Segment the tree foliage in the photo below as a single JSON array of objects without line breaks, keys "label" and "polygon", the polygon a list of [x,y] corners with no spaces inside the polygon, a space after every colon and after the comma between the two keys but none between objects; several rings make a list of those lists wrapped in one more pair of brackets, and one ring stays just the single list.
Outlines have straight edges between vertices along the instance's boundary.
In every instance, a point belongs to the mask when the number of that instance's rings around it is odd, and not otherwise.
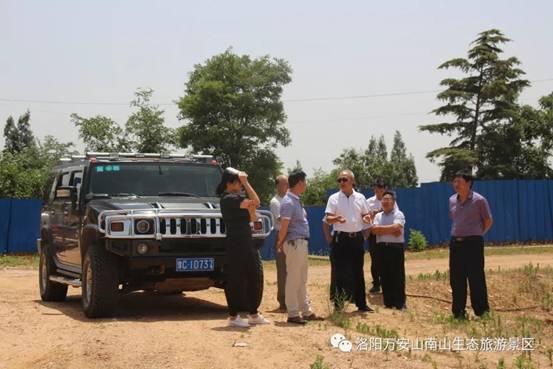
[{"label": "tree foliage", "polygon": [[500,46],[510,41],[502,32],[496,29],[483,31],[471,44],[467,58],[454,58],[440,65],[439,69],[457,69],[466,76],[459,78],[445,78],[440,84],[446,88],[436,96],[445,104],[433,110],[434,114],[441,117],[454,117],[453,121],[425,125],[418,127],[423,131],[454,137],[449,146],[436,149],[428,153],[427,157],[433,161],[438,160],[442,170],[441,180],[449,180],[453,173],[461,169],[476,169],[477,176],[481,178],[512,178],[508,171],[502,170],[509,165],[507,161],[517,156],[515,149],[502,158],[499,152],[512,149],[504,146],[521,139],[524,124],[521,120],[520,110],[517,100],[522,90],[530,83],[521,77],[526,73],[518,67],[520,63],[516,57],[500,58],[503,51]]},{"label": "tree foliage", "polygon": [[113,152],[128,151],[130,145],[123,134],[123,129],[114,121],[110,118],[101,115],[97,115],[89,118],[84,118],[73,112],[71,115],[71,120],[78,129],[79,133],[79,138],[85,143],[85,151]]},{"label": "tree foliage", "polygon": [[114,152],[124,152],[133,151],[145,153],[164,153],[175,143],[175,131],[165,126],[164,111],[150,102],[154,90],[147,88],[138,88],[130,105],[135,110],[129,117],[124,128],[109,117],[98,115],[88,118],[82,117],[75,113],[71,114],[71,120],[78,129],[80,139],[84,142],[86,151]]},{"label": "tree foliage", "polygon": [[308,186],[306,192],[302,195],[302,200],[305,205],[318,205],[325,204],[327,200],[327,191],[337,187],[336,179],[339,172],[335,169],[329,172],[319,169],[315,170],[313,175],[308,178]]},{"label": "tree foliage", "polygon": [[162,153],[167,151],[169,147],[175,143],[175,131],[165,126],[164,111],[151,103],[151,97],[154,91],[148,88],[144,89],[140,88],[135,92],[135,99],[131,102],[131,106],[137,110],[132,113],[127,122],[125,128],[127,138],[130,142],[134,151],[145,153]]},{"label": "tree foliage", "polygon": [[349,169],[353,171],[356,177],[356,182],[359,187],[366,186],[370,186],[376,178],[382,178],[391,188],[401,188],[414,187],[419,183],[413,156],[407,154],[407,150],[399,131],[395,131],[393,145],[391,152],[389,154],[383,135],[378,138],[371,136],[367,148],[363,152],[352,148],[345,149],[333,162],[336,169]]},{"label": "tree foliage", "polygon": [[181,117],[185,122],[178,131],[180,145],[195,152],[214,155],[226,166],[233,166],[249,172],[251,181],[260,194],[262,200],[267,201],[272,191],[271,182],[282,166],[273,152],[278,145],[287,146],[290,142],[289,132],[284,124],[286,117],[281,99],[284,85],[291,81],[291,68],[286,61],[266,56],[254,59],[246,55],[236,55],[230,49],[209,59],[205,63],[195,65],[185,86],[185,94],[178,102]]},{"label": "tree foliage", "polygon": [[17,153],[23,151],[24,149],[35,145],[35,140],[30,127],[30,111],[27,110],[24,114],[19,117],[17,124],[15,122],[12,116],[8,116],[4,130],[5,143],[4,150],[11,153]]},{"label": "tree foliage", "polygon": [[[28,138],[33,136],[29,124],[26,124],[27,140],[25,146],[19,146],[17,150],[9,150],[7,146],[0,154],[0,198],[42,198],[45,185],[47,181],[51,168],[58,162],[61,157],[74,153],[73,147],[73,143],[62,143],[51,136],[46,136],[42,142],[39,140],[35,143],[34,139],[30,140]],[[7,122],[6,127],[11,123]]]}]

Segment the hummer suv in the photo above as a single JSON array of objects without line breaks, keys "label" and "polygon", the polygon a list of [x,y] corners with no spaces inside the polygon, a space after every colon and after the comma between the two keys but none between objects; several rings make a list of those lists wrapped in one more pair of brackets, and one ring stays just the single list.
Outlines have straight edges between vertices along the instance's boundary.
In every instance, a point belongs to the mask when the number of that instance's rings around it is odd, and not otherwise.
[{"label": "hummer suv", "polygon": [[[215,191],[223,170],[212,157],[175,155],[88,153],[63,160],[52,172],[47,198],[41,217],[41,238],[36,241],[40,257],[39,279],[40,291],[42,301],[63,301],[67,294],[68,286],[81,287],[83,311],[90,318],[113,315],[120,294],[141,290],[163,293],[176,293],[206,289],[210,287],[224,288],[226,255],[224,240],[226,233]],[[272,229],[273,220],[270,212],[259,210],[257,221],[250,223],[255,244],[259,249]],[[258,282],[263,285],[262,277]]]}]

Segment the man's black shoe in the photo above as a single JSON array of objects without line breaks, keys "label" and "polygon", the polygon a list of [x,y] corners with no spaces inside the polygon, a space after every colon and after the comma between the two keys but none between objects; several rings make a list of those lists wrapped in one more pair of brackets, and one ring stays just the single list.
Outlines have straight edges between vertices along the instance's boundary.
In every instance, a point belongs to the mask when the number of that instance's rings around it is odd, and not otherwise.
[{"label": "man's black shoe", "polygon": [[463,313],[453,313],[453,315],[454,319],[459,320],[468,320],[466,312],[461,312]]},{"label": "man's black shoe", "polygon": [[363,313],[365,312],[374,313],[374,310],[368,306],[363,306],[365,307],[359,307],[357,311],[358,312],[363,312]]},{"label": "man's black shoe", "polygon": [[302,316],[303,320],[308,321],[323,321],[324,319],[324,318],[319,316],[314,313],[311,314],[306,316],[307,315]]},{"label": "man's black shoe", "polygon": [[381,287],[376,285],[372,287],[369,291],[369,292],[374,294],[382,292],[381,291]]},{"label": "man's black shoe", "polygon": [[304,325],[308,322],[302,318],[298,316],[299,317],[292,317],[287,319],[287,323],[302,325]]}]

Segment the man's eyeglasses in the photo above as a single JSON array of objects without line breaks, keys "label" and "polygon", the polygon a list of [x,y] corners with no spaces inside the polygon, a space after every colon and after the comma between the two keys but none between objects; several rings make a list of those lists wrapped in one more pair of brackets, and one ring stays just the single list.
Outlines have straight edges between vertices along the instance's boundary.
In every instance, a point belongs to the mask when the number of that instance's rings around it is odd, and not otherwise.
[{"label": "man's eyeglasses", "polygon": [[339,178],[337,180],[338,183],[347,182],[349,181],[349,178],[343,177]]}]

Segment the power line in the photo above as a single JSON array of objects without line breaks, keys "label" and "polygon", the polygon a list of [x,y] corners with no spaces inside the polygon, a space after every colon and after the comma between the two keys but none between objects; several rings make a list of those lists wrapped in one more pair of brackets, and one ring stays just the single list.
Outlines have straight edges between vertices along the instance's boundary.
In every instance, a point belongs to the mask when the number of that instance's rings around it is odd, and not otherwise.
[{"label": "power line", "polygon": [[[313,102],[320,101],[343,100],[349,100],[373,98],[384,97],[407,96],[416,95],[431,94],[440,92],[442,90],[422,90],[418,91],[391,92],[387,93],[379,93],[363,95],[349,95],[337,96],[315,97],[288,99],[284,99],[283,102],[295,103],[296,102]],[[64,105],[93,105],[116,106],[130,106],[129,102],[111,102],[89,101],[78,101],[56,100],[26,99],[6,98],[0,96],[0,102],[5,103],[18,103],[41,104]],[[532,80],[528,82],[535,83],[548,82],[553,81],[553,78],[545,78],[543,79]],[[171,106],[175,104],[174,102],[172,103],[161,103],[153,104],[161,106]]]}]

